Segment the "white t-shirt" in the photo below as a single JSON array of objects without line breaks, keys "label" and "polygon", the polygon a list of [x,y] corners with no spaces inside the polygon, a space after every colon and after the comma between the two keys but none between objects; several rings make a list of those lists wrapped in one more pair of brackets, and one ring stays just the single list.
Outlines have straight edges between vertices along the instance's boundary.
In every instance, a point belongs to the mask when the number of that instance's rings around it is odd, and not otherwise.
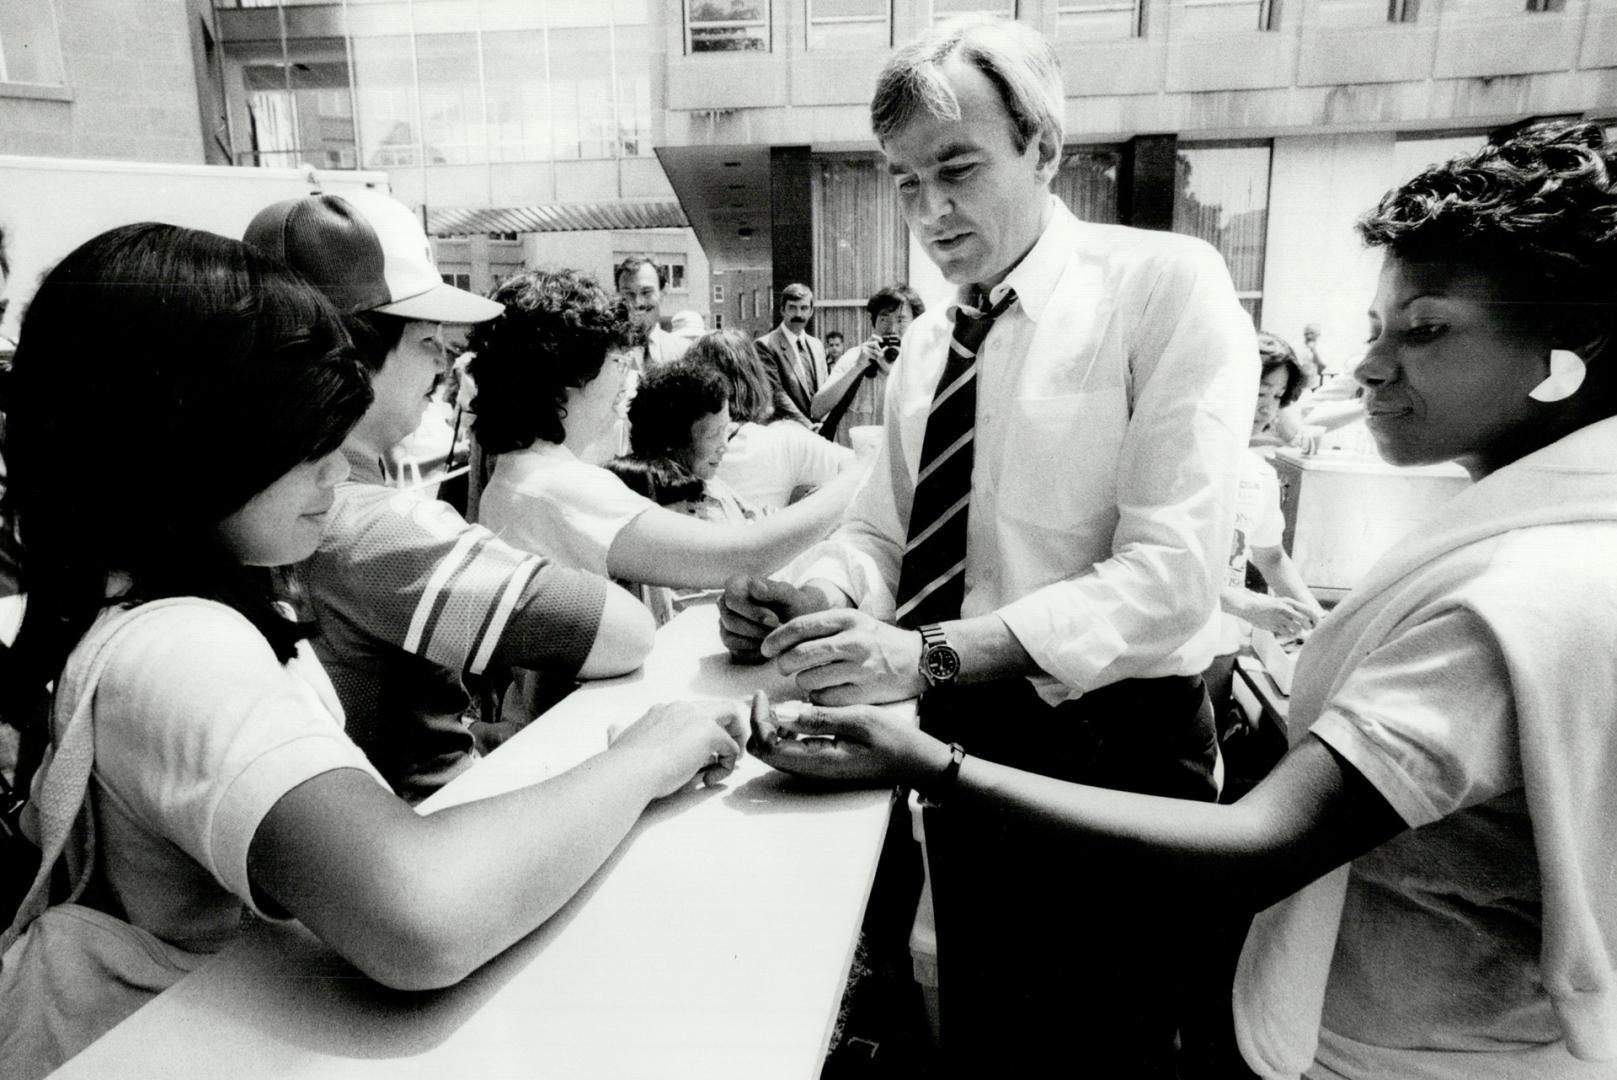
[{"label": "white t-shirt", "polygon": [[539,441],[527,449],[501,455],[479,502],[478,520],[508,544],[568,565],[608,576],[607,555],[616,536],[635,518],[658,504],[629,489],[613,472],[581,461],[563,445]]},{"label": "white t-shirt", "polygon": [[779,419],[765,425],[749,422],[741,424],[731,438],[716,475],[749,504],[766,512],[787,506],[792,491],[799,487],[824,485],[855,459],[852,451],[823,438],[796,421]]},{"label": "white t-shirt", "polygon": [[94,769],[100,872],[127,920],[192,953],[217,951],[240,935],[244,907],[263,917],[276,917],[256,903],[247,873],[248,848],[263,818],[282,796],[312,777],[335,769],[358,768],[388,787],[343,730],[342,711],[328,678],[303,642],[288,665],[279,664],[268,643],[242,615],[223,605],[200,599],[144,618],[119,633],[95,696]]},{"label": "white t-shirt", "polygon": [[[1584,1075],[1566,1056],[1560,1027],[1541,983],[1540,869],[1525,799],[1511,683],[1498,645],[1476,615],[1453,608],[1398,635],[1359,664],[1310,730],[1350,762],[1413,828],[1353,861],[1321,1019],[1319,1062],[1309,1075],[1460,1077]],[[1531,1056],[1533,1046],[1543,1046],[1544,1071],[1515,1073],[1525,1062],[1496,1052],[1508,1048]]]},{"label": "white t-shirt", "polygon": [[[1244,589],[1251,552],[1254,548],[1270,548],[1282,545],[1284,525],[1277,477],[1271,465],[1257,453],[1249,452],[1242,461],[1236,503],[1235,527],[1224,582],[1227,587]],[[1220,655],[1234,653],[1249,639],[1251,624],[1227,612],[1221,612]]]}]

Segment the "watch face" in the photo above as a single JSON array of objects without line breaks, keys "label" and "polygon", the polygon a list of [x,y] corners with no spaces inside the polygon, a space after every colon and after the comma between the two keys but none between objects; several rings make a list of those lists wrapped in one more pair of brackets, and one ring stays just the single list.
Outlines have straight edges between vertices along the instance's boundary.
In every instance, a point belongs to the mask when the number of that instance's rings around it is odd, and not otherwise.
[{"label": "watch face", "polygon": [[934,682],[949,682],[957,676],[960,666],[959,656],[955,649],[947,645],[936,645],[928,649],[924,658],[925,674]]}]

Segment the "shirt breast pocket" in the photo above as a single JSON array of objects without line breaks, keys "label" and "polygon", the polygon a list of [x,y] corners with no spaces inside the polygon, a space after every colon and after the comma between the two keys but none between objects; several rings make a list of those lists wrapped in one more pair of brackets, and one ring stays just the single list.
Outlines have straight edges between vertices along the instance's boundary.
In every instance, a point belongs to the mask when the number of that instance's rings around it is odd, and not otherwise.
[{"label": "shirt breast pocket", "polygon": [[1111,530],[1117,518],[1116,477],[1122,439],[1127,420],[1126,398],[1122,387],[1060,395],[1012,399],[1007,415],[1008,427],[999,474],[999,511],[1017,522],[1044,530],[1089,532],[1099,529]]}]

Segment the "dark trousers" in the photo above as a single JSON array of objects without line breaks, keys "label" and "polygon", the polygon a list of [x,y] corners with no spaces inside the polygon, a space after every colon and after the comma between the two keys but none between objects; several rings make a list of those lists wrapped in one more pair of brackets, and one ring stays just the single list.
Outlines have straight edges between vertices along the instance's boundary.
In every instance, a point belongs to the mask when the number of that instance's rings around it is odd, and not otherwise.
[{"label": "dark trousers", "polygon": [[[951,1076],[1059,1075],[1116,1079],[1179,1076],[1177,1042],[1187,993],[1211,960],[1211,914],[1199,898],[1139,877],[1097,846],[1007,813],[945,804],[924,812],[937,927],[943,1062]],[[1051,708],[1021,679],[954,689],[922,700],[922,727],[976,756],[1063,779],[1119,790],[1212,801],[1216,741],[1213,716],[1200,678],[1190,677],[1125,681]]]}]

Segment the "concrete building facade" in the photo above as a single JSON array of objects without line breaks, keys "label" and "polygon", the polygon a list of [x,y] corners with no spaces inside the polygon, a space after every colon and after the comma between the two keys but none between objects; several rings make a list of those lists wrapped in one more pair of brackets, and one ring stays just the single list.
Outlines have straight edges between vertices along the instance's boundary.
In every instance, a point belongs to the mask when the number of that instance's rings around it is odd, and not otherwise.
[{"label": "concrete building facade", "polygon": [[227,163],[229,143],[217,66],[218,51],[209,0],[8,0],[0,6],[0,154],[194,164]]},{"label": "concrete building facade", "polygon": [[1617,114],[1617,0],[1033,0],[662,0],[667,82],[658,154],[713,265],[727,273],[768,268],[776,288],[785,280],[812,280],[823,301],[821,325],[859,325],[854,306],[887,275],[905,276],[934,302],[949,292],[923,255],[903,241],[881,269],[838,276],[815,259],[840,234],[863,230],[874,244],[890,244],[881,194],[861,195],[862,213],[835,221],[802,210],[843,203],[826,165],[876,160],[866,112],[875,76],[890,46],[953,14],[980,10],[1032,24],[1055,40],[1066,80],[1068,161],[1081,172],[1063,193],[1084,217],[1197,233],[1223,249],[1244,300],[1261,325],[1296,341],[1306,321],[1322,325],[1327,360],[1342,363],[1360,340],[1376,264],[1359,248],[1351,223],[1385,191],[1427,163],[1482,143],[1489,131],[1533,116],[1576,116],[1605,120]]}]

